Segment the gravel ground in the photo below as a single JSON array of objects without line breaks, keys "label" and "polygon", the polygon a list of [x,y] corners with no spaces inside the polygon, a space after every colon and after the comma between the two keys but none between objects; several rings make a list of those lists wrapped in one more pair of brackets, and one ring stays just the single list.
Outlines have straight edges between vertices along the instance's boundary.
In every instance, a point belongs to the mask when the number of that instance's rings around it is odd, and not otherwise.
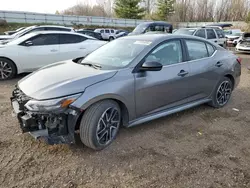
[{"label": "gravel ground", "polygon": [[[78,141],[78,144],[70,146],[64,145],[49,146],[42,142],[36,141],[27,134],[21,134],[16,118],[12,118],[9,98],[14,85],[21,76],[17,79],[0,83],[0,187],[6,188],[11,187],[51,187],[56,188],[71,187],[163,187],[194,188],[198,187],[205,188],[236,187],[250,187],[250,71],[245,67],[250,66],[250,56],[240,55],[243,59],[242,66],[242,75],[239,87],[234,91],[231,101],[225,108],[217,110],[205,105],[198,107],[132,128],[121,130],[115,142],[108,148],[97,153],[85,147]],[[239,112],[232,109],[239,109]]]}]

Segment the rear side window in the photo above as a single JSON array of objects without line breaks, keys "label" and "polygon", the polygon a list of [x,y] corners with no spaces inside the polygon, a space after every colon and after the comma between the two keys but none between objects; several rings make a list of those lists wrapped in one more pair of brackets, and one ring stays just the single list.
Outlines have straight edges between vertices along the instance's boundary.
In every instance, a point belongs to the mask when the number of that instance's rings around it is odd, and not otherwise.
[{"label": "rear side window", "polygon": [[195,36],[203,38],[206,38],[205,30],[203,29],[199,29],[195,34]]},{"label": "rear side window", "polygon": [[88,38],[86,38],[83,36],[76,35],[70,34],[60,34],[60,44],[68,44],[79,43],[87,39]]},{"label": "rear side window", "polygon": [[208,57],[208,54],[206,44],[204,42],[192,40],[186,40],[187,50],[188,48],[189,59],[192,60],[202,59],[203,58]]},{"label": "rear side window", "polygon": [[207,43],[206,43],[209,56],[212,56],[214,54],[215,50],[215,48],[211,45]]},{"label": "rear side window", "polygon": [[51,45],[58,45],[59,43],[59,35],[57,34],[43,34],[39,35],[27,40],[27,41],[31,41],[33,44],[33,46]]},{"label": "rear side window", "polygon": [[225,38],[225,36],[223,30],[217,29],[215,30],[218,36],[218,38]]},{"label": "rear side window", "polygon": [[216,39],[216,37],[215,33],[213,29],[208,29],[206,30],[207,32],[207,39]]},{"label": "rear side window", "polygon": [[110,31],[109,30],[105,30],[105,33],[110,33]]}]

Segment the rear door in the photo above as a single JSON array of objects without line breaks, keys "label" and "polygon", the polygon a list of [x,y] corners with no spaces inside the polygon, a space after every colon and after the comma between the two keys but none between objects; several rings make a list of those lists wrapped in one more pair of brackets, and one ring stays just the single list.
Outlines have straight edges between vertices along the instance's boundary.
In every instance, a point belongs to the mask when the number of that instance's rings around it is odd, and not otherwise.
[{"label": "rear door", "polygon": [[203,41],[187,39],[185,39],[185,41],[187,48],[189,63],[191,72],[190,73],[190,79],[189,90],[192,97],[190,97],[190,102],[209,97],[214,87],[217,83],[220,78],[220,73],[219,75],[217,69],[221,68],[217,66],[217,63],[219,63],[219,61],[215,55],[216,53],[216,49],[210,44]]},{"label": "rear door", "polygon": [[70,34],[60,34],[60,60],[65,60],[72,59],[80,57],[84,57],[88,51],[88,49],[89,47],[83,42],[87,40],[87,38],[86,37],[79,35],[72,34],[68,33]]},{"label": "rear door", "polygon": [[[56,62],[60,59],[59,42],[59,35],[57,34],[41,34],[27,40],[22,43],[18,46],[19,50],[18,49],[19,56],[19,60],[23,67],[27,72],[29,71],[33,71],[39,68],[52,63]],[[25,46],[25,42],[26,42],[29,41],[33,44],[29,46]]]},{"label": "rear door", "polygon": [[136,101],[136,105],[137,117],[146,116],[144,115],[150,114],[176,106],[186,103],[187,99],[189,95],[188,83],[189,71],[189,67],[188,63],[184,62],[184,54],[182,48],[182,44],[180,40],[172,40],[161,44],[157,47],[146,57],[144,61],[157,61],[163,65],[162,71],[150,72],[141,72],[135,73],[136,91],[135,90]]}]

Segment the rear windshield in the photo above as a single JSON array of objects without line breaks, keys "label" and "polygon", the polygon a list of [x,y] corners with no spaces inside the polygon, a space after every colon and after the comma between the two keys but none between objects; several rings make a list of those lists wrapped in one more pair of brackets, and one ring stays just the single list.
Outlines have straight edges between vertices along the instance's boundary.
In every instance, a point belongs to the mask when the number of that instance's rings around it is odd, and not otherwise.
[{"label": "rear windshield", "polygon": [[176,34],[182,34],[189,35],[193,35],[196,30],[194,29],[179,29],[173,33]]}]

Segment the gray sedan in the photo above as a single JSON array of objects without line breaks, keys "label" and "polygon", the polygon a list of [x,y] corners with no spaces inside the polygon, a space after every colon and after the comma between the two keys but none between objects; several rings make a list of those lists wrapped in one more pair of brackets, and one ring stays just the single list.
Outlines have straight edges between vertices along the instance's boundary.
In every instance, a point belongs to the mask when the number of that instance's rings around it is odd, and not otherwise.
[{"label": "gray sedan", "polygon": [[174,113],[205,103],[217,108],[222,107],[227,104],[234,89],[240,81],[241,69],[241,60],[232,53],[215,44],[203,39],[191,36],[165,35],[151,35],[131,36],[118,39],[107,44],[90,54],[81,61],[77,63],[70,61],[56,63],[45,67],[31,74],[19,81],[11,99],[12,105],[16,113],[23,132],[28,132],[36,138],[43,138],[50,144],[75,143],[75,131],[79,129],[81,141],[87,146],[96,150],[104,149],[114,140],[121,126],[130,127]]}]

